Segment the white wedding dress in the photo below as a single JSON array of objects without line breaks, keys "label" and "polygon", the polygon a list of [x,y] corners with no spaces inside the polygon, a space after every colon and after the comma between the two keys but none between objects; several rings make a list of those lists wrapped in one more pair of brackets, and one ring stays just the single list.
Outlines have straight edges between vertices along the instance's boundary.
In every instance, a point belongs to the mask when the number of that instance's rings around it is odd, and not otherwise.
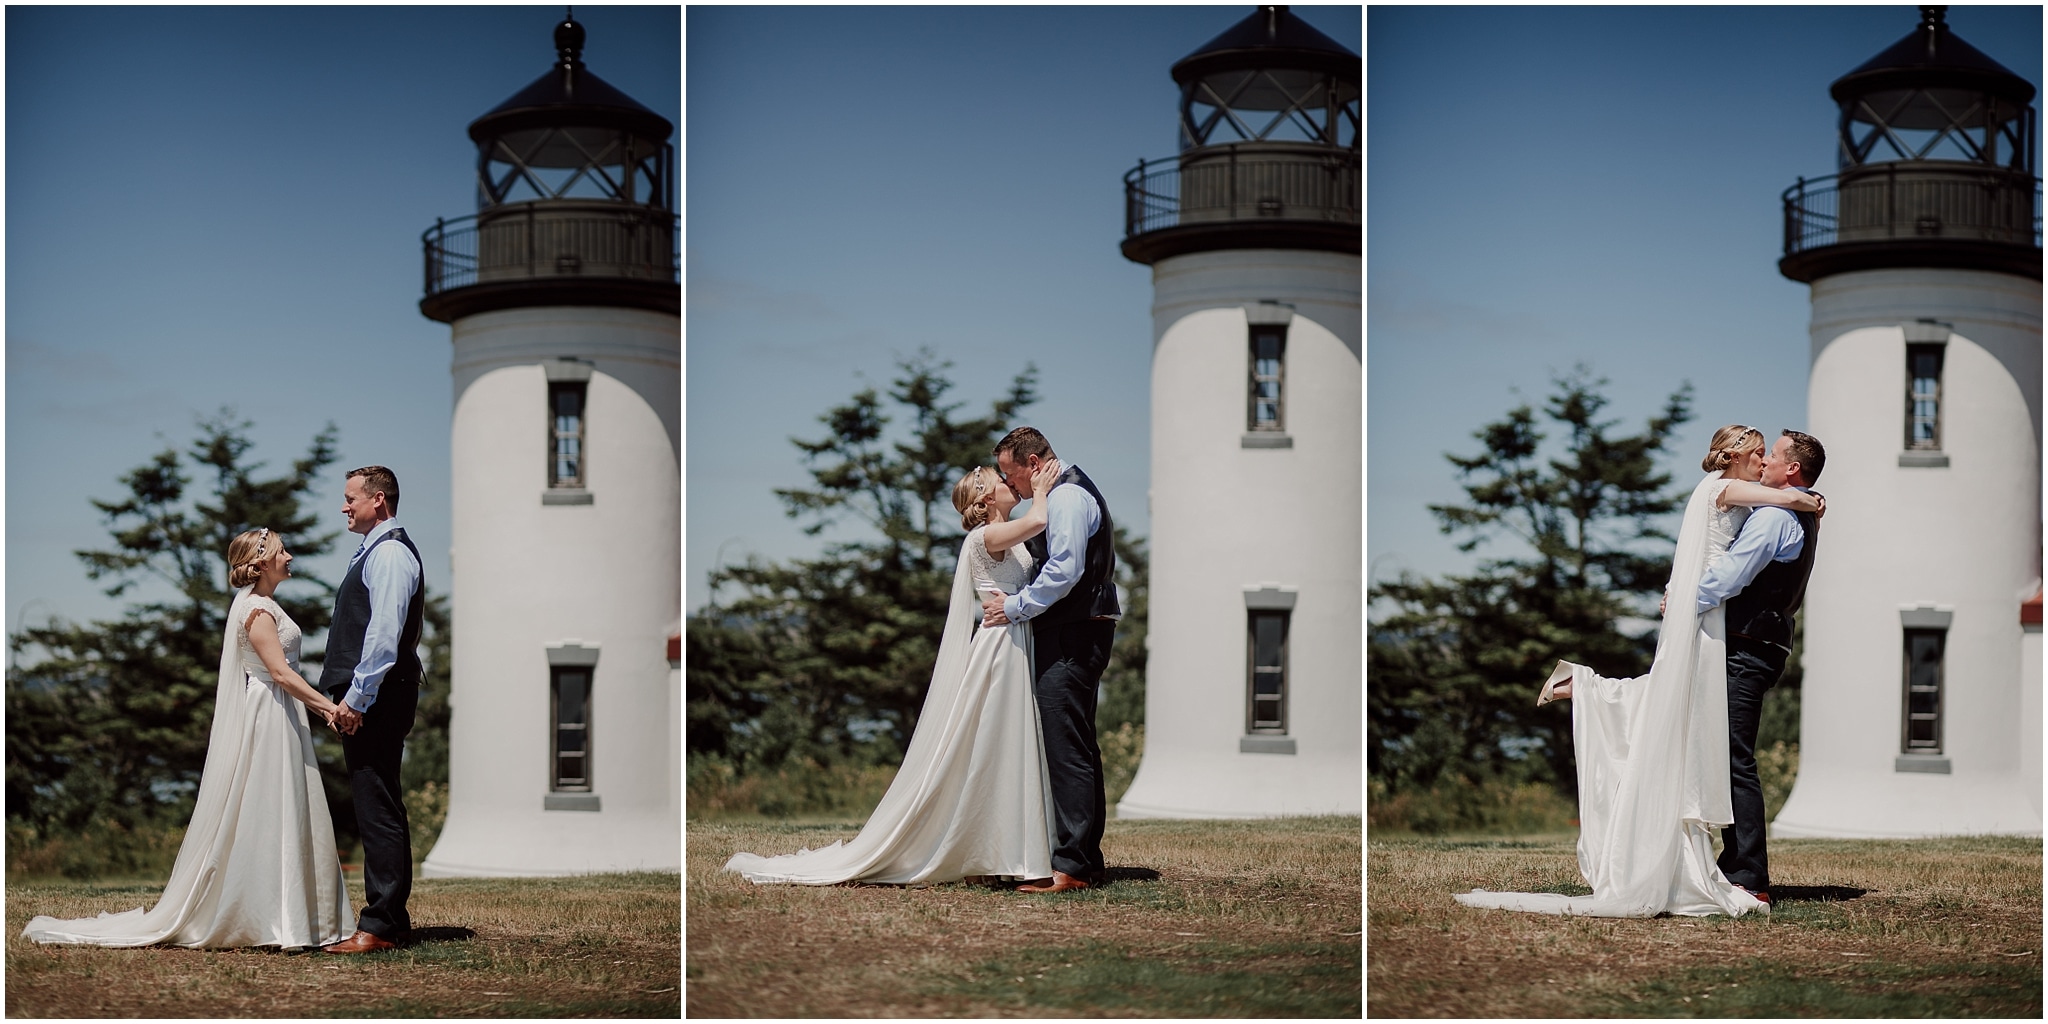
[{"label": "white wedding dress", "polygon": [[1033,880],[1050,877],[1051,802],[1036,701],[1030,626],[1021,624],[975,630],[982,613],[977,593],[1015,593],[1032,579],[1032,562],[1021,543],[996,560],[986,550],[979,527],[963,541],[946,625],[925,702],[903,762],[886,793],[855,839],[772,858],[745,852],[735,854],[723,868],[756,883],[833,884],[845,882],[931,885],[979,875]]},{"label": "white wedding dress", "polygon": [[1714,858],[1713,832],[1732,823],[1724,608],[1696,613],[1697,587],[1706,565],[1727,551],[1751,509],[1739,506],[1723,511],[1715,503],[1731,479],[1713,472],[1696,487],[1684,512],[1655,656],[1649,675],[1626,679],[1603,677],[1584,666],[1573,666],[1570,698],[1580,798],[1580,835],[1577,848],[1581,874],[1594,891],[1590,896],[1479,891],[1454,896],[1464,905],[1566,915],[1621,917],[1740,915],[1767,906],[1725,879]]},{"label": "white wedding dress", "polygon": [[195,807],[167,886],[155,907],[69,920],[37,915],[22,934],[39,943],[127,947],[161,944],[200,948],[320,946],[340,941],[355,932],[355,920],[340,869],[336,843],[304,705],[277,686],[249,643],[246,624],[253,611],[266,610],[275,618],[286,659],[297,672],[302,632],[275,601],[244,588],[235,594],[224,631],[216,709]]}]

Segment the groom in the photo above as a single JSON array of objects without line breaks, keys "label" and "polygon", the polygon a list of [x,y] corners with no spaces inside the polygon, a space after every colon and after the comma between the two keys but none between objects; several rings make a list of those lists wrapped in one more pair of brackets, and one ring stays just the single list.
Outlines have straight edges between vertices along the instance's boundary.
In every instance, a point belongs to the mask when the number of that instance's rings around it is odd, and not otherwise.
[{"label": "groom", "polygon": [[[1120,609],[1114,582],[1113,527],[1107,504],[1091,480],[1076,466],[1068,466],[1047,495],[1047,528],[1024,543],[1036,562],[1035,578],[1017,594],[984,601],[985,626],[1031,622],[1035,655],[1035,694],[1039,709],[1055,820],[1052,855],[1053,877],[1043,883],[1020,886],[1021,893],[1058,893],[1102,884],[1106,871],[1100,846],[1106,819],[1104,776],[1095,727],[1098,684],[1109,659]],[[1026,500],[1033,494],[1032,475],[1056,456],[1042,433],[1028,426],[1013,429],[994,449],[998,472],[1015,495]]]},{"label": "groom", "polygon": [[350,531],[365,537],[337,589],[320,686],[339,705],[332,722],[342,738],[362,846],[366,901],[353,936],[325,949],[331,953],[363,953],[391,949],[411,930],[406,905],[412,879],[410,832],[399,779],[404,740],[413,726],[422,666],[417,653],[423,618],[423,575],[418,551],[395,518],[400,493],[394,473],[383,466],[370,466],[349,471],[345,482],[343,511]]},{"label": "groom", "polygon": [[[1765,505],[1752,511],[1726,554],[1705,569],[1698,588],[1699,614],[1726,601],[1728,715],[1730,730],[1732,826],[1726,831],[1718,866],[1729,881],[1770,903],[1764,803],[1754,754],[1764,694],[1781,678],[1790,654],[1794,615],[1800,606],[1818,546],[1818,516]],[[1766,486],[1809,491],[1821,474],[1826,454],[1817,438],[1788,428],[1766,455],[1760,482]]]}]

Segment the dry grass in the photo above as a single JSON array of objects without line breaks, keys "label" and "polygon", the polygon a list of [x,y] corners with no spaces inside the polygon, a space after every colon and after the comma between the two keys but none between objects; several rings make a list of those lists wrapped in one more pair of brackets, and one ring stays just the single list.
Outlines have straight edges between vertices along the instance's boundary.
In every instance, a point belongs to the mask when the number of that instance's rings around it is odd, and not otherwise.
[{"label": "dry grass", "polygon": [[1570,835],[1523,840],[1377,839],[1368,845],[1369,1014],[1376,1017],[1721,1016],[2039,1016],[2042,1008],[2042,849],[2040,839],[1990,837],[1910,841],[1776,841],[1771,847],[1775,911],[1743,918],[1574,919],[1465,908],[1450,897],[1472,888],[1583,893]]},{"label": "dry grass", "polygon": [[1103,848],[1117,880],[1100,889],[1047,897],[982,886],[951,885],[928,888],[755,886],[718,869],[735,850],[780,854],[853,836],[858,823],[788,824],[690,823],[687,855],[689,1015],[694,1016],[1002,1016],[1356,1016],[1360,1010],[1360,819],[1353,817],[1250,822],[1110,821]]},{"label": "dry grass", "polygon": [[[158,947],[133,950],[37,945],[21,938],[18,931],[36,913],[75,917],[151,904],[162,883],[9,882],[7,897],[6,1013],[14,1017],[675,1017],[680,1010],[678,880],[674,874],[625,874],[562,879],[418,879],[408,904],[416,927],[429,937],[391,952],[348,957],[258,950],[203,951]],[[350,881],[356,905],[363,903],[359,880]]]}]

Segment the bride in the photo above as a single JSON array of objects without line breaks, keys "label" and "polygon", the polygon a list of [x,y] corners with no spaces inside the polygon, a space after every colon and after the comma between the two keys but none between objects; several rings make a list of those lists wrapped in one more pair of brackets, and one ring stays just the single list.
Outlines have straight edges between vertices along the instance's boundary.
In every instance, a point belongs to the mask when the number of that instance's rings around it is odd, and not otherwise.
[{"label": "bride", "polygon": [[723,868],[756,883],[834,884],[844,882],[927,885],[978,877],[1040,879],[1052,876],[1050,791],[1033,683],[1033,645],[1029,624],[975,630],[982,618],[980,595],[1013,594],[1032,580],[1034,566],[1022,542],[1045,530],[1047,496],[1063,467],[1052,460],[1034,475],[1031,511],[1019,520],[1007,519],[1019,500],[993,470],[978,466],[957,483],[952,499],[968,534],[961,547],[948,614],[925,703],[901,767],[873,813],[854,839],[782,856],[736,853]]},{"label": "bride", "polygon": [[1728,550],[1752,507],[1770,505],[1816,513],[1822,501],[1804,492],[1760,485],[1765,445],[1760,430],[1733,424],[1716,431],[1702,465],[1708,474],[1695,488],[1683,514],[1654,661],[1648,675],[1624,680],[1601,676],[1588,667],[1560,660],[1537,703],[1570,696],[1580,798],[1580,833],[1577,850],[1581,874],[1594,891],[1590,896],[1474,891],[1454,897],[1465,905],[1555,914],[1612,917],[1650,917],[1659,914],[1736,916],[1768,906],[1726,879],[1715,862],[1712,833],[1731,824],[1724,609],[1719,605],[1700,615],[1696,608],[1696,590],[1705,567]]},{"label": "bride", "polygon": [[265,528],[241,533],[228,545],[229,583],[237,589],[227,616],[221,649],[215,714],[195,806],[169,881],[155,907],[69,920],[37,915],[22,934],[39,943],[127,947],[163,944],[199,948],[266,946],[313,947],[339,942],[355,929],[304,704],[330,720],[336,705],[313,689],[298,672],[301,631],[271,595],[290,572],[291,559],[280,537]]}]

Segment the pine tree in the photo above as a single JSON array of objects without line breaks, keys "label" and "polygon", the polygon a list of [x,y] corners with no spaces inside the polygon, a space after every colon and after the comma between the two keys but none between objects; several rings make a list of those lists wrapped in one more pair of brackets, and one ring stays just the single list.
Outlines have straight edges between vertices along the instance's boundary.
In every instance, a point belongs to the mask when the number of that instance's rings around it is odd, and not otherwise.
[{"label": "pine tree", "polygon": [[1370,588],[1370,599],[1391,609],[1368,627],[1368,774],[1394,791],[1424,789],[1451,782],[1548,781],[1575,790],[1568,714],[1533,706],[1537,688],[1557,657],[1595,666],[1604,674],[1627,677],[1648,670],[1656,633],[1624,632],[1622,619],[1655,616],[1656,599],[1667,581],[1674,538],[1667,530],[1685,498],[1670,491],[1671,476],[1655,469],[1677,427],[1690,419],[1691,385],[1674,392],[1640,434],[1612,435],[1618,421],[1598,418],[1609,401],[1582,367],[1557,381],[1542,415],[1564,429],[1562,451],[1547,459],[1536,412],[1524,404],[1474,433],[1483,450],[1474,456],[1446,455],[1459,472],[1470,504],[1430,506],[1443,532],[1460,536],[1464,552],[1495,541],[1519,541],[1520,552],[1482,562],[1472,574],[1429,579],[1407,574]]},{"label": "pine tree", "polygon": [[776,564],[755,559],[711,573],[712,592],[737,592],[691,616],[686,627],[687,740],[692,754],[717,754],[749,769],[801,762],[890,763],[899,759],[920,711],[945,621],[958,549],[964,535],[951,502],[951,489],[966,469],[991,463],[990,451],[1022,409],[1034,402],[1035,369],[1019,373],[985,416],[961,417],[962,404],[944,401],[954,384],[944,373],[951,365],[924,351],[902,362],[886,398],[907,413],[907,430],[892,440],[882,395],[868,387],[819,417],[829,432],[819,440],[791,439],[809,465],[814,487],[775,491],[790,517],[804,520],[810,535],[848,520],[867,527],[872,536],[830,544],[821,558]]},{"label": "pine tree", "polygon": [[[258,479],[262,463],[248,461],[250,424],[225,409],[199,423],[199,436],[183,454],[171,446],[121,478],[129,494],[119,501],[92,501],[109,526],[113,547],[76,552],[91,580],[106,582],[105,594],[118,598],[148,579],[168,586],[168,597],[133,604],[119,620],[87,623],[52,622],[10,637],[14,655],[38,648],[46,657],[8,673],[6,693],[6,805],[9,818],[40,829],[76,833],[95,821],[130,827],[184,823],[203,767],[217,681],[220,643],[229,602],[224,555],[231,538],[262,525],[279,534],[303,567],[331,549],[340,532],[316,530],[323,517],[307,508],[308,499],[334,460],[337,431],[330,423],[281,477]],[[307,570],[295,570],[294,581],[275,596],[309,636],[327,628],[333,586]],[[203,491],[193,489],[194,474],[204,481]]]}]

